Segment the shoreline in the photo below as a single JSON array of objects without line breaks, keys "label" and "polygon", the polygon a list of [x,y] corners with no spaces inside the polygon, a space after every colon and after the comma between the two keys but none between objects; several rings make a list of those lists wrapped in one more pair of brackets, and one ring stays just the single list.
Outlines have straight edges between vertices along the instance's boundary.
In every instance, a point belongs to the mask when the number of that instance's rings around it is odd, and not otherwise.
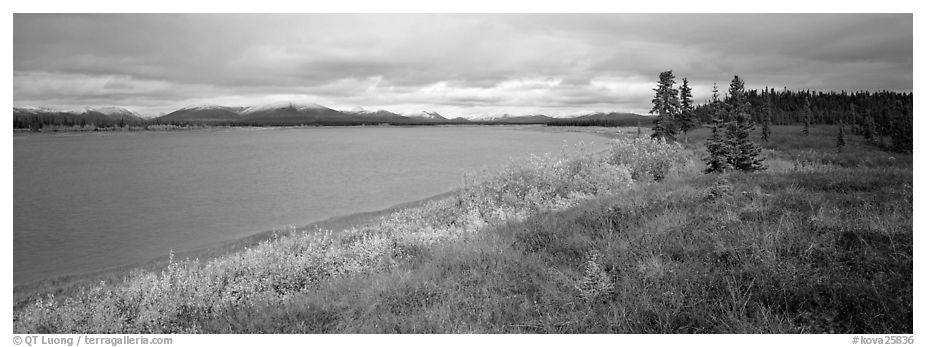
[{"label": "shoreline", "polygon": [[[318,229],[331,231],[337,233],[353,227],[374,223],[379,219],[401,210],[420,206],[429,202],[442,199],[450,196],[456,192],[452,190],[421,199],[399,203],[383,209],[371,211],[364,211],[331,217],[287,230],[264,230],[244,237],[221,242],[202,248],[174,253],[174,259],[197,259],[202,262],[207,262],[213,259],[249,248],[269,239],[307,230],[313,231]],[[94,271],[62,275],[13,285],[14,308],[31,298],[46,296],[50,293],[56,295],[69,292],[78,288],[102,282],[109,284],[120,282],[137,271],[158,271],[169,263],[170,255],[168,254],[144,262],[115,266]]]},{"label": "shoreline", "polygon": [[510,127],[519,129],[524,128],[562,128],[563,126],[530,123],[524,124],[513,123],[509,124],[504,123],[496,124],[470,124],[438,123],[436,124],[387,124],[365,125],[279,125],[257,126],[220,126],[214,125],[183,127],[164,129],[144,129],[140,128],[124,129],[91,130],[73,129],[63,129],[44,131],[30,131],[26,129],[13,129],[12,133],[13,137],[36,136],[72,135],[86,135],[90,134],[101,135],[153,133],[194,132],[230,131],[241,130],[272,130],[305,129],[346,128],[403,128],[434,127]]},{"label": "shoreline", "polygon": [[[445,198],[452,195],[456,190],[452,190],[421,199],[402,202],[380,210],[356,212],[327,218],[286,230],[264,230],[242,237],[220,242],[205,247],[173,253],[175,259],[197,259],[204,262],[248,248],[275,237],[308,230],[322,229],[340,232],[351,227],[372,223],[383,217],[403,209],[418,207],[428,202]],[[169,263],[170,255],[166,254],[143,262],[110,267],[92,271],[61,275],[22,283],[13,283],[14,306],[39,296],[67,293],[79,288],[104,282],[109,284],[121,282],[136,271],[159,271]],[[581,132],[605,138],[610,140],[627,134],[619,127],[574,127],[522,125],[505,125],[505,127],[525,131],[532,131],[553,133],[574,132]],[[278,127],[274,128],[262,127],[253,130],[299,129],[312,127]],[[38,135],[74,135],[74,133],[22,134],[21,136]],[[235,128],[221,129],[194,129],[199,131],[235,130]],[[455,126],[486,126],[484,125],[451,125]],[[99,133],[89,132],[94,135]]]}]

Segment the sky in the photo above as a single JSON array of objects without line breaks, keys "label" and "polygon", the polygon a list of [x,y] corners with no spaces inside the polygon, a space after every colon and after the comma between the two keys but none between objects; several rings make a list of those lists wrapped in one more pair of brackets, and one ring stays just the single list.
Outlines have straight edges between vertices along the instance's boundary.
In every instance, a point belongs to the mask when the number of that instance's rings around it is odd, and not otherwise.
[{"label": "sky", "polygon": [[40,106],[64,109],[110,106],[125,107],[146,116],[157,116],[190,105],[247,106],[281,102],[316,103],[337,109],[384,109],[400,113],[435,110],[448,118],[535,114],[563,116],[594,112],[649,112],[659,72],[672,69],[678,84],[687,77],[697,103],[708,99],[714,82],[724,92],[735,74],[745,80],[747,89],[780,88],[828,91],[884,90],[913,92],[913,15],[907,14],[275,14],[13,14],[13,106]]}]

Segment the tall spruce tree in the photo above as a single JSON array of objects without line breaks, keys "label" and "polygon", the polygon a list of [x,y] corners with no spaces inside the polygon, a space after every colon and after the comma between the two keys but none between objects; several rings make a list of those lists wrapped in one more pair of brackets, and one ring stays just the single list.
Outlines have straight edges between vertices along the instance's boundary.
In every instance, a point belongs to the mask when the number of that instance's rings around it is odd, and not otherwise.
[{"label": "tall spruce tree", "polygon": [[686,144],[688,141],[688,131],[694,128],[694,116],[691,89],[688,84],[687,78],[683,78],[682,81],[683,81],[682,85],[679,89],[680,93],[680,105],[679,128],[684,134]]},{"label": "tall spruce tree", "polygon": [[761,150],[750,138],[751,132],[754,128],[754,123],[749,112],[752,108],[746,100],[744,81],[735,75],[730,85],[728,101],[732,113],[730,121],[728,122],[726,135],[730,146],[730,153],[728,160],[733,169],[748,172],[765,169],[762,163],[763,159],[759,157]]},{"label": "tall spruce tree", "polygon": [[706,141],[706,145],[709,155],[705,172],[710,173],[715,172],[722,173],[731,169],[729,157],[731,149],[727,139],[725,123],[726,119],[726,114],[725,105],[721,102],[718,88],[716,83],[714,83],[709,108],[711,112],[712,125],[711,126],[711,135]]},{"label": "tall spruce tree", "polygon": [[676,130],[676,119],[680,108],[678,96],[678,90],[674,88],[674,76],[671,70],[660,72],[657,88],[652,89],[656,92],[652,101],[653,107],[649,113],[657,116],[653,123],[652,134],[652,138],[662,138],[666,140],[675,140]]}]

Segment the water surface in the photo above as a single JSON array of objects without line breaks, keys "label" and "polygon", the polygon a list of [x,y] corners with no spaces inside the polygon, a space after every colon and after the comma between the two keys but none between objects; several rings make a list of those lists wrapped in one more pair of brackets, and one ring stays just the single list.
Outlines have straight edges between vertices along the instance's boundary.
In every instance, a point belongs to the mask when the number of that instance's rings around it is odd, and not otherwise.
[{"label": "water surface", "polygon": [[563,145],[584,142],[589,149],[603,148],[606,140],[589,134],[540,132],[500,127],[347,127],[343,128],[241,129],[177,132],[153,132],[14,136],[14,283],[22,283],[48,277],[101,270],[109,267],[140,263],[176,251],[195,250],[267,230],[306,225],[330,217],[384,208],[446,192],[461,184],[463,171],[498,168],[513,157],[560,151]]}]

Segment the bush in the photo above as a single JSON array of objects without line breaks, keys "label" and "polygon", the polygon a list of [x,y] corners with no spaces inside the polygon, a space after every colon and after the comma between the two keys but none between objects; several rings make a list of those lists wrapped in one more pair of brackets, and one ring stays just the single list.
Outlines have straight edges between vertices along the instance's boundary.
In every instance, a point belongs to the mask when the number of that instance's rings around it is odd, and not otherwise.
[{"label": "bush", "polygon": [[679,144],[669,143],[661,139],[634,138],[632,139],[618,139],[612,145],[609,151],[608,163],[615,165],[625,165],[629,168],[632,180],[643,181],[660,181],[668,177],[677,175],[691,166],[691,153],[683,150]]}]

